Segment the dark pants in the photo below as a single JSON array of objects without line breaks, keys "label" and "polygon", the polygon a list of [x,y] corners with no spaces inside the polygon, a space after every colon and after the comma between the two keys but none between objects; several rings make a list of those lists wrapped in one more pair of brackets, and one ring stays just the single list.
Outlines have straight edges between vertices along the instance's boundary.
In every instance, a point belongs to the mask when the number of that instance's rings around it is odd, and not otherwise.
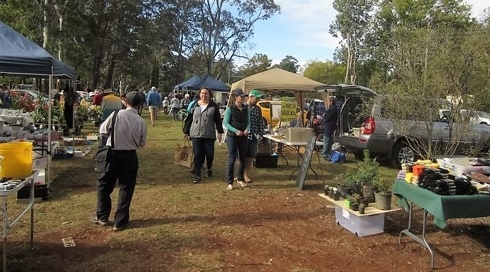
[{"label": "dark pants", "polygon": [[227,184],[233,184],[234,174],[234,170],[235,162],[238,156],[240,162],[237,175],[238,180],[243,181],[244,179],[244,169],[246,160],[247,152],[247,147],[248,141],[247,137],[241,136],[242,137],[236,136],[227,136],[226,142],[228,149],[228,157],[229,155],[227,166]]},{"label": "dark pants", "polygon": [[136,151],[115,151],[115,155],[107,171],[100,174],[97,183],[97,196],[98,200],[96,217],[104,221],[108,220],[111,212],[111,196],[117,180],[119,189],[118,203],[114,218],[114,226],[120,227],[127,224],[130,216],[129,211],[130,206],[135,187],[138,168],[138,159]]},{"label": "dark pants", "polygon": [[333,135],[324,134],[323,138],[323,142],[322,157],[328,160],[330,160],[330,155],[333,142]]},{"label": "dark pants", "polygon": [[192,141],[194,157],[194,161],[193,170],[195,174],[199,177],[201,177],[201,168],[205,159],[207,163],[207,169],[211,171],[214,157],[215,143],[216,139],[202,138],[193,138]]},{"label": "dark pants", "polygon": [[74,118],[73,111],[73,104],[65,104],[64,109],[64,115],[66,124],[68,129],[72,129],[74,124],[73,123],[73,116]]}]

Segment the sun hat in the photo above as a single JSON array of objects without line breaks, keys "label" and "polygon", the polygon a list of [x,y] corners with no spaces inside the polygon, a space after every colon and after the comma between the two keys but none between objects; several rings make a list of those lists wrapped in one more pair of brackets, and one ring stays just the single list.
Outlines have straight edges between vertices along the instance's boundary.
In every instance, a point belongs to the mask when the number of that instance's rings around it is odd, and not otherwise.
[{"label": "sun hat", "polygon": [[249,94],[249,96],[253,96],[258,98],[262,98],[266,95],[264,94],[260,91],[255,89],[253,89]]},{"label": "sun hat", "polygon": [[109,94],[113,93],[113,90],[111,89],[104,89],[103,93],[105,94]]},{"label": "sun hat", "polygon": [[247,94],[241,89],[237,89],[233,91],[233,96],[238,97],[236,96],[240,96],[244,97],[249,95]]}]

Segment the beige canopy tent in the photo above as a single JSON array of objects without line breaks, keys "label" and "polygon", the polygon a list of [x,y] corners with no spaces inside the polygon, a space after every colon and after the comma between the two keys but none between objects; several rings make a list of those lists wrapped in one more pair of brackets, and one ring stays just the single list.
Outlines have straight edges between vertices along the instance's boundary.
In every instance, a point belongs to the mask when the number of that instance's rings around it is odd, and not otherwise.
[{"label": "beige canopy tent", "polygon": [[315,92],[314,88],[320,86],[324,85],[324,84],[310,79],[298,74],[293,73],[277,68],[273,68],[266,71],[255,74],[245,78],[232,84],[232,90],[239,88],[243,89],[247,93],[254,89],[258,89],[271,92],[278,91],[307,92]]},{"label": "beige canopy tent", "polygon": [[273,68],[266,71],[255,74],[245,78],[232,84],[231,91],[239,88],[249,94],[251,90],[256,89],[273,93],[276,92],[286,92],[293,93],[295,96],[297,104],[302,109],[304,100],[303,96],[304,92],[315,92],[315,87],[321,86],[325,84],[310,79],[298,74],[283,70],[279,68]]}]

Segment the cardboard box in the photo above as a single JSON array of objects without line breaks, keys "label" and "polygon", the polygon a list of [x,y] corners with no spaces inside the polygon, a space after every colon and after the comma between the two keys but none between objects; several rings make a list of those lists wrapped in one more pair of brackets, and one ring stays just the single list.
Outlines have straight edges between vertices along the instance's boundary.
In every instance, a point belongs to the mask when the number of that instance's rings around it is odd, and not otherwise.
[{"label": "cardboard box", "polygon": [[63,138],[63,142],[64,146],[73,146],[86,145],[86,139],[84,138]]},{"label": "cardboard box", "polygon": [[383,233],[384,229],[384,213],[372,215],[359,216],[348,210],[336,205],[335,210],[336,222],[343,227],[360,237],[365,236]]},{"label": "cardboard box", "polygon": [[266,154],[270,155],[272,152],[272,145],[269,143],[265,143],[267,144],[261,144],[257,145],[257,153],[260,154]]},{"label": "cardboard box", "polygon": [[286,141],[291,142],[307,142],[310,138],[313,132],[312,128],[293,127],[286,129]]},{"label": "cardboard box", "polygon": [[47,158],[45,157],[39,157],[34,159],[33,158],[32,168],[35,169],[42,169],[46,168],[47,164]]},{"label": "cardboard box", "polygon": [[34,181],[35,185],[44,185],[46,184],[46,180],[45,169],[41,169],[40,171],[39,169],[39,173],[34,179]]}]

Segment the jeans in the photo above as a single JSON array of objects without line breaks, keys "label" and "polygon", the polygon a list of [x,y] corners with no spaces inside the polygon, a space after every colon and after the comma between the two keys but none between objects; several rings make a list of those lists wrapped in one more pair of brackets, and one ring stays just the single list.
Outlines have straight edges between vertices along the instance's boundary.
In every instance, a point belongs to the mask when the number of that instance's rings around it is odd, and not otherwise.
[{"label": "jeans", "polygon": [[237,177],[239,181],[244,181],[244,169],[246,160],[247,152],[247,147],[248,141],[247,137],[241,136],[236,137],[234,136],[227,136],[226,143],[227,143],[229,158],[228,156],[227,171],[226,176],[228,184],[233,184],[234,176],[234,170],[235,162],[238,157],[240,163],[238,170]]},{"label": "jeans", "polygon": [[192,141],[194,157],[194,161],[193,170],[196,176],[201,177],[201,168],[205,159],[207,163],[207,169],[211,171],[214,157],[215,143],[215,139],[203,138],[193,138]]},{"label": "jeans", "polygon": [[136,151],[115,151],[114,157],[108,169],[104,172],[100,174],[97,183],[97,209],[96,214],[97,218],[104,221],[109,219],[112,205],[110,196],[114,189],[117,180],[119,190],[117,208],[114,217],[114,226],[120,227],[127,224],[130,216],[129,211],[130,206],[135,187],[138,169],[138,159]]},{"label": "jeans", "polygon": [[328,160],[330,159],[330,155],[333,142],[333,136],[324,134],[323,138],[323,142],[322,157]]}]

